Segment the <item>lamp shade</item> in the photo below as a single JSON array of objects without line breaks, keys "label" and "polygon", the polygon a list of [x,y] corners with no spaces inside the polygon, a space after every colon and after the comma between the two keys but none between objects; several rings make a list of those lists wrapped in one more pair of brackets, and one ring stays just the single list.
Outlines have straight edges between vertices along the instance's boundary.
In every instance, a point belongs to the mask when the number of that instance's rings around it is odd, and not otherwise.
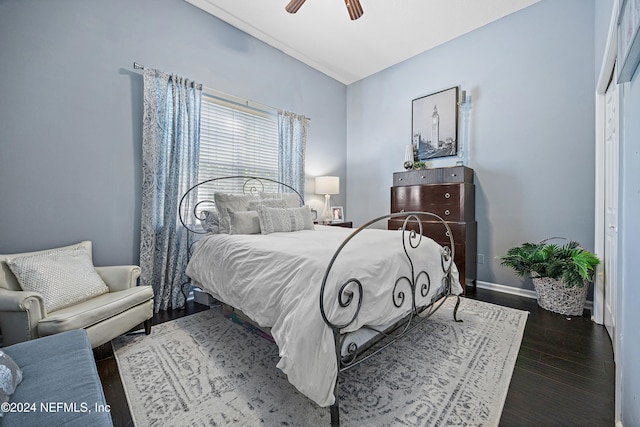
[{"label": "lamp shade", "polygon": [[335,176],[324,176],[320,177],[315,177],[315,194],[339,194],[339,177]]}]

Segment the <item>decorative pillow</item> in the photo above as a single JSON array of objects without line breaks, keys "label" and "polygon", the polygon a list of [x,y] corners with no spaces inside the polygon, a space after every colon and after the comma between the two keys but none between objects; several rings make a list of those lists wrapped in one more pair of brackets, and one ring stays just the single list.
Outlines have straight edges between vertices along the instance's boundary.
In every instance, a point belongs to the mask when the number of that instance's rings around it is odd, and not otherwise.
[{"label": "decorative pillow", "polygon": [[287,208],[285,200],[273,198],[274,199],[267,199],[256,202],[256,201],[249,202],[248,211],[234,211],[228,208],[228,213],[230,221],[230,234],[260,234],[261,232],[257,210],[258,206],[263,206],[275,208]]},{"label": "decorative pillow", "polygon": [[108,288],[94,268],[87,249],[83,245],[73,249],[59,249],[32,255],[24,255],[5,260],[17,279],[23,290],[34,291],[42,294],[46,311],[51,312],[70,306],[108,292]]},{"label": "decorative pillow", "polygon": [[[22,380],[22,371],[9,355],[0,350],[0,404],[7,403],[15,390]],[[0,405],[0,417],[4,416],[3,415],[2,407],[5,405]]]},{"label": "decorative pillow", "polygon": [[286,204],[286,207],[291,208],[296,208],[300,207],[301,201],[300,197],[295,193],[260,193],[260,198],[264,201],[268,200],[277,199],[284,200]]},{"label": "decorative pillow", "polygon": [[268,207],[275,208],[283,208],[292,207],[287,205],[287,203],[284,199],[280,198],[271,198],[267,199],[261,200],[257,202],[250,202],[249,205],[248,210],[253,211],[257,211],[257,207],[261,205]]},{"label": "decorative pillow", "polygon": [[230,234],[260,234],[261,230],[259,221],[258,212],[253,210],[235,212],[231,210],[228,210],[228,214],[230,219]]},{"label": "decorative pillow", "polygon": [[216,211],[203,210],[200,215],[203,219],[200,220],[202,226],[205,232],[215,234],[219,232],[219,222],[218,215]]},{"label": "decorative pillow", "polygon": [[219,225],[219,233],[230,234],[230,221],[228,211],[230,209],[235,212],[244,211],[249,210],[249,202],[257,202],[260,200],[258,196],[252,195],[237,195],[217,192],[213,194],[218,213]]},{"label": "decorative pillow", "polygon": [[275,232],[288,232],[302,230],[313,230],[314,228],[309,207],[305,205],[301,207],[284,209],[275,208],[271,208],[263,206],[258,206],[258,215],[262,234],[269,234]]}]

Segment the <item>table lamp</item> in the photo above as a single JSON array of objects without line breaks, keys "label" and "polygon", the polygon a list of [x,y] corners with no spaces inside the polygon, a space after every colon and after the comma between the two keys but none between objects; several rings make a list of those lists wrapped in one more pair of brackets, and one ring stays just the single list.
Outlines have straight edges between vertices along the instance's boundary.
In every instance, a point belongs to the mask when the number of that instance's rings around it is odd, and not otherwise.
[{"label": "table lamp", "polygon": [[327,223],[332,221],[332,216],[330,206],[330,194],[339,194],[339,177],[335,176],[323,176],[315,178],[315,194],[325,194],[325,204],[324,209],[321,216],[321,222]]}]

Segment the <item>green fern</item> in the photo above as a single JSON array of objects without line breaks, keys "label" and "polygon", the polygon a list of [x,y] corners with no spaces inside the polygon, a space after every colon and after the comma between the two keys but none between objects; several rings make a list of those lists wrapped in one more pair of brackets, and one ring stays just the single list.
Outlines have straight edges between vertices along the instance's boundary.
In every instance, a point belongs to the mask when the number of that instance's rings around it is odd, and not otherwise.
[{"label": "green fern", "polygon": [[577,242],[571,241],[565,245],[524,243],[520,246],[509,249],[506,255],[497,258],[501,260],[501,266],[512,268],[518,276],[526,277],[534,274],[541,277],[547,277],[555,279],[561,279],[568,287],[577,286],[584,286],[585,282],[592,281],[594,269],[600,262],[597,256],[581,248]]}]

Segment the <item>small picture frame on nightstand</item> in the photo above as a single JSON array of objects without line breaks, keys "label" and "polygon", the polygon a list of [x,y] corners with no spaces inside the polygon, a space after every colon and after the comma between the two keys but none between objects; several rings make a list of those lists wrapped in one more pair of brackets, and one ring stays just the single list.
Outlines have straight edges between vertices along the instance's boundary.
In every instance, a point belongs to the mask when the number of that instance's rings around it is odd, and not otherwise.
[{"label": "small picture frame on nightstand", "polygon": [[343,207],[341,206],[332,206],[331,209],[332,219],[332,223],[340,223],[344,222]]}]

